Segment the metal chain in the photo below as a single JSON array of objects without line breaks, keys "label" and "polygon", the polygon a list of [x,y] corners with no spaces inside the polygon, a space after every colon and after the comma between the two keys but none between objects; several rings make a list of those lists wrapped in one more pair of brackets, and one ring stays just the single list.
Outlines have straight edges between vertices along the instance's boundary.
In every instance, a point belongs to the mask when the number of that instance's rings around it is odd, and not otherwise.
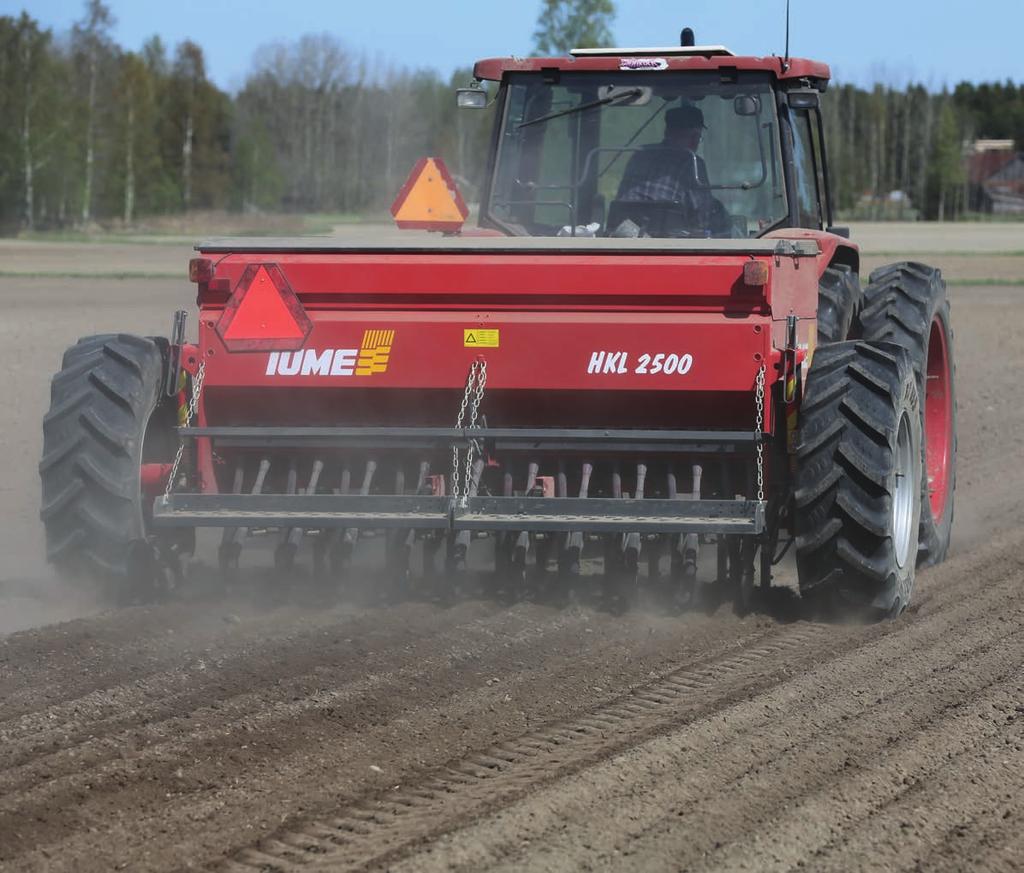
[{"label": "metal chain", "polygon": [[763,428],[765,409],[765,391],[766,367],[762,364],[757,374],[756,381],[755,404],[755,418],[757,478],[757,500],[761,503],[765,502],[764,487],[764,460],[763,455],[764,451]]},{"label": "metal chain", "polygon": [[[469,430],[478,428],[478,415],[486,384],[487,372],[486,360],[478,359],[471,364],[464,392],[456,422],[456,428],[460,429],[466,426]],[[466,453],[463,480],[461,487],[459,481],[459,449],[457,445],[452,446],[452,475],[451,480],[452,496],[465,506],[470,495],[473,458],[478,449],[477,441],[470,440]],[[467,408],[469,408],[469,424],[465,425]]]},{"label": "metal chain", "polygon": [[[193,380],[192,393],[183,426],[188,428],[196,414],[204,382],[206,362],[203,360]],[[165,488],[163,499],[167,503],[172,492],[184,451],[185,443],[183,439],[179,439],[179,444]]]}]

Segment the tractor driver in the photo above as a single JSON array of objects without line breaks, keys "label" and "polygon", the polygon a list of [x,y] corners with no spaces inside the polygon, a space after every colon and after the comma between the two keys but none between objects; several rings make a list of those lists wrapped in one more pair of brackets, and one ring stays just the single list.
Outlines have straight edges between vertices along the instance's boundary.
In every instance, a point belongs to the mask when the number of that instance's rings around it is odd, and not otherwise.
[{"label": "tractor driver", "polygon": [[626,167],[618,190],[617,199],[627,201],[648,201],[678,204],[693,217],[696,229],[716,236],[729,235],[731,224],[726,208],[710,193],[705,162],[697,153],[705,128],[703,113],[697,106],[686,103],[666,111],[663,142],[645,146],[633,154]]}]

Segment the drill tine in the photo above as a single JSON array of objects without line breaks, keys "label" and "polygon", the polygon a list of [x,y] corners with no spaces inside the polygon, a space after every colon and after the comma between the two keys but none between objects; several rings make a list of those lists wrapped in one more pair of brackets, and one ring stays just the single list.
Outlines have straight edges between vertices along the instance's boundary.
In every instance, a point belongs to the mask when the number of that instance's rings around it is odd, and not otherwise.
[{"label": "drill tine", "polygon": [[637,481],[635,495],[635,499],[640,500],[644,498],[646,474],[647,474],[647,466],[640,462],[637,466]]},{"label": "drill tine", "polygon": [[[238,463],[235,469],[233,482],[232,493],[239,495],[242,491],[244,479],[244,467],[242,463]],[[235,542],[239,532],[239,527],[227,527],[223,529],[221,545],[222,549],[229,546]]]},{"label": "drill tine", "polygon": [[[218,562],[225,579],[229,578],[232,572],[237,566],[241,550],[240,540],[245,537],[246,529],[238,527],[227,527],[223,529],[221,542],[218,551]],[[240,494],[244,484],[244,463],[239,462],[235,470],[233,482],[233,493]]]},{"label": "drill tine", "polygon": [[[473,462],[471,478],[469,486],[469,497],[474,497],[477,495],[482,474],[485,464],[484,460],[478,457]],[[463,549],[467,550],[471,541],[472,531],[468,530],[463,530],[458,532],[455,542],[456,550]]]},{"label": "drill tine", "polygon": [[536,462],[530,462],[528,468],[528,475],[525,493],[528,497],[536,485],[536,482],[539,471],[539,464]]},{"label": "drill tine", "polygon": [[367,496],[370,491],[372,480],[377,468],[377,464],[376,461],[371,459],[367,463],[361,488],[360,493],[361,496]]},{"label": "drill tine", "polygon": [[[564,460],[558,460],[558,470],[556,480],[556,496],[560,498],[566,498],[568,495],[568,486],[565,462]],[[567,532],[561,536],[562,544],[562,548],[568,548],[571,534]]]},{"label": "drill tine", "polygon": [[[359,492],[360,496],[366,496],[370,493],[373,477],[377,468],[377,462],[371,459],[367,461],[362,484]],[[345,530],[344,541],[348,544],[354,545],[358,539],[359,533],[359,528],[349,528]]]},{"label": "drill tine", "polygon": [[[324,467],[323,461],[315,459],[312,466],[309,483],[305,491],[306,494],[316,494],[320,476]],[[304,534],[304,528],[294,528],[289,531],[287,542],[294,546],[298,546]]]},{"label": "drill tine", "polygon": [[[531,461],[528,466],[528,471],[525,495],[530,496],[537,483],[537,479],[539,471],[539,463]],[[518,535],[516,545],[517,551],[522,548],[524,556],[529,551],[530,537],[529,531],[521,531]]]},{"label": "drill tine", "polygon": [[[692,533],[685,538],[683,552],[684,560],[692,564],[692,568],[694,573],[696,572],[696,566],[699,555],[699,535]],[[692,468],[693,489],[691,496],[693,500],[701,500],[701,493],[702,467],[698,464],[694,464]]]},{"label": "drill tine", "polygon": [[[630,532],[625,539],[625,550],[633,553],[632,560],[638,561],[641,547],[641,540],[639,532]],[[647,466],[642,463],[638,463],[637,467],[635,495],[634,496],[636,500],[642,500],[644,497]]]},{"label": "drill tine", "polygon": [[[593,465],[588,462],[584,462],[582,466],[581,482],[579,493],[579,498],[587,498],[589,495],[589,490],[590,482],[593,470]],[[568,549],[578,550],[577,554],[581,554],[583,545],[583,533],[579,531],[569,533],[568,542]]]},{"label": "drill tine", "polygon": [[[613,499],[621,499],[623,495],[622,488],[622,480],[620,463],[616,460],[613,465],[612,480],[612,495]],[[619,537],[619,550],[623,552],[625,551],[629,533],[623,532]]]},{"label": "drill tine", "polygon": [[[291,571],[297,549],[296,541],[293,541],[293,533],[295,529],[291,527],[280,528],[280,537],[278,545],[275,551],[275,568],[280,572],[287,573]],[[286,494],[291,495],[298,493],[298,470],[297,461],[294,457],[290,459],[287,477]]]},{"label": "drill tine", "polygon": [[[297,461],[294,457],[289,460],[289,466],[287,475],[286,494],[293,495],[297,494],[298,476]],[[281,532],[281,544],[289,542],[292,528],[284,528]]]},{"label": "drill tine", "polygon": [[[270,468],[270,460],[266,458],[262,458],[258,469],[256,478],[250,493],[257,495],[261,494]],[[239,527],[238,540],[244,539],[252,529],[245,527]]]},{"label": "drill tine", "polygon": [[[676,535],[672,557],[673,566],[677,574],[684,574],[692,577],[696,576],[697,563],[699,555],[699,536],[693,533]],[[692,467],[692,490],[690,494],[690,499],[701,500],[701,489],[702,467],[695,463]]]}]

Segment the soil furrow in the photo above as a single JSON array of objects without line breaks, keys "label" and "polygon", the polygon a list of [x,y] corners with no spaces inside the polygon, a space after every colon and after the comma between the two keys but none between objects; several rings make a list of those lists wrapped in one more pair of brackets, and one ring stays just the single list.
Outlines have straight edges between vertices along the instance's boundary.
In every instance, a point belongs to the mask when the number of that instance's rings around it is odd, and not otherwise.
[{"label": "soil furrow", "polygon": [[[576,740],[563,742],[548,756],[532,756],[523,762],[527,773],[516,773],[516,767],[481,772],[471,769],[470,773],[486,783],[482,789],[470,782],[470,797],[456,808],[449,796],[445,799],[444,810],[432,810],[418,816],[419,821],[409,823],[401,808],[388,817],[386,833],[374,832],[368,839],[369,846],[350,846],[332,856],[331,862],[346,866],[366,863],[367,859],[358,855],[359,848],[381,861],[381,847],[391,844],[390,853],[403,838],[404,828],[409,828],[408,839],[423,839],[433,834],[422,832],[425,824],[437,829],[439,820],[456,816],[455,808],[461,809],[460,815],[471,817],[496,804],[509,802],[509,798],[501,795],[519,785],[534,786],[570,769],[577,769],[585,763],[601,759],[622,746],[620,738],[624,732],[634,743],[650,734],[644,719],[657,721],[664,719],[674,724],[694,716],[676,707],[657,712],[664,705],[651,702],[647,707],[624,709],[618,703],[604,713],[619,710],[623,716],[620,731],[589,736],[578,733],[586,718],[558,729],[562,733],[576,734]],[[1005,603],[1008,582],[988,590],[984,597],[949,612],[939,612],[931,627],[921,630],[921,639],[929,645],[941,647],[945,643],[950,629],[969,619],[984,620],[994,603]],[[822,688],[798,682],[803,689],[804,699],[790,699],[780,691],[780,706],[800,709],[822,694]],[[887,634],[874,647],[885,645],[894,652],[890,657],[895,663],[902,658],[900,637]],[[878,655],[868,647],[863,656],[856,650],[849,660],[855,667],[861,659],[866,665],[877,662]],[[837,639],[826,643],[823,637],[820,647],[830,649],[828,658],[835,658],[842,647]],[[804,665],[795,657],[786,666],[798,673]],[[731,666],[740,670],[749,653],[736,658]],[[392,800],[385,796],[378,801],[386,810]],[[534,741],[547,739],[542,733],[531,737]],[[719,739],[712,733],[707,742],[717,743]],[[844,713],[836,719],[837,724],[849,715]],[[817,647],[808,641],[813,655]],[[705,695],[713,701],[716,692]],[[664,688],[673,687],[668,683],[660,683]],[[692,675],[699,675],[702,671],[692,671]]]}]

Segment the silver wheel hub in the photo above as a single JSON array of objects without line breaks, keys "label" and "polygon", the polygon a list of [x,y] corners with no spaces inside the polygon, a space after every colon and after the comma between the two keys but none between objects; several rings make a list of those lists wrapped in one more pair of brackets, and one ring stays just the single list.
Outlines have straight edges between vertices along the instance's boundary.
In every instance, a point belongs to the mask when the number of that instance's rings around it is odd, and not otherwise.
[{"label": "silver wheel hub", "polygon": [[893,539],[896,561],[901,570],[907,565],[913,532],[915,501],[919,496],[914,494],[915,474],[915,463],[910,425],[907,415],[903,414],[900,419],[895,450],[895,486],[893,494]]}]

